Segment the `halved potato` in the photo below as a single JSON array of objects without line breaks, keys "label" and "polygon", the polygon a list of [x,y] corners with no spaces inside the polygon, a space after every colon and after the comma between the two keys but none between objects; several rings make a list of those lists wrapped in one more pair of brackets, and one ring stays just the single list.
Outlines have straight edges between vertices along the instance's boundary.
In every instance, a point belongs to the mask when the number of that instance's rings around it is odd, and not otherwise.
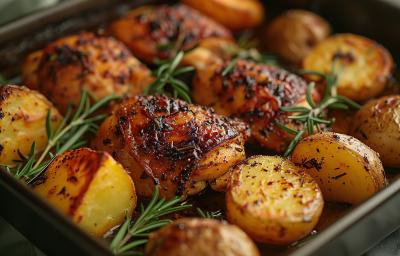
[{"label": "halved potato", "polygon": [[36,152],[41,152],[47,144],[46,122],[49,110],[51,111],[50,124],[53,129],[57,129],[62,119],[62,117],[54,106],[41,94],[22,86],[8,85],[0,86],[0,164],[10,166],[15,166],[17,160],[21,160],[21,155],[25,156],[29,154],[33,142],[35,142],[36,148]]},{"label": "halved potato", "polygon": [[148,242],[146,246],[146,255],[153,256],[185,256],[189,255],[194,256],[256,256],[260,255],[254,242],[241,230],[237,227],[226,223],[211,219],[183,218],[172,223],[151,234]]},{"label": "halved potato", "polygon": [[288,11],[274,19],[268,26],[265,33],[264,46],[270,51],[278,54],[290,63],[297,64],[301,64],[301,62],[316,45],[330,35],[331,31],[329,23],[323,18],[312,12],[298,9]]},{"label": "halved potato", "polygon": [[131,215],[136,205],[136,196],[134,184],[131,179],[122,166],[118,163],[107,153],[94,151],[87,148],[83,148],[75,150],[68,151],[57,157],[49,166],[41,177],[34,186],[34,191],[44,198],[57,209],[68,216],[79,226],[94,236],[100,237],[113,227],[122,223],[126,215]]},{"label": "halved potato", "polygon": [[384,165],[390,167],[400,167],[400,95],[393,95],[371,101],[364,105],[357,113],[354,119],[353,124],[352,134],[364,143],[379,153],[381,159]]},{"label": "halved potato", "polygon": [[317,184],[312,178],[300,168],[296,166],[288,160],[278,156],[254,156],[233,168],[232,175],[228,185],[226,195],[227,219],[232,223],[240,227],[252,238],[256,241],[273,244],[289,244],[298,240],[306,236],[315,227],[323,208],[323,201],[322,194]]},{"label": "halved potato", "polygon": [[259,25],[263,22],[264,16],[264,9],[262,3],[258,0],[245,0],[247,1],[239,0],[205,0],[201,1],[195,0],[182,0],[182,2],[194,8],[207,15],[228,28],[235,30],[239,30],[253,28]]},{"label": "halved potato", "polygon": [[358,35],[350,34],[338,34],[325,40],[316,46],[304,60],[303,65],[304,69],[328,73],[332,72],[332,67],[335,62],[336,72],[338,76],[338,93],[356,101],[364,101],[378,95],[384,90],[385,86],[391,75],[393,67],[393,60],[391,55],[384,47],[369,39]]},{"label": "halved potato", "polygon": [[308,173],[316,179],[323,193],[325,200],[330,201],[356,204],[365,200],[385,186],[386,182],[382,164],[377,153],[361,142],[353,137],[343,134],[327,132],[312,135],[303,139],[298,143],[291,156],[292,161],[297,165],[307,169]]}]

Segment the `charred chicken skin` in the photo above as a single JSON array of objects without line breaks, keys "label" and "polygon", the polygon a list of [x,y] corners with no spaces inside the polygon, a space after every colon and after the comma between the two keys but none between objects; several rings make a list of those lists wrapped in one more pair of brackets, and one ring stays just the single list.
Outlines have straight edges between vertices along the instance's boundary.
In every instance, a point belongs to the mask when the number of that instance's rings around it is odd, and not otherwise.
[{"label": "charred chicken skin", "polygon": [[138,96],[125,99],[115,108],[111,116],[103,122],[92,144],[93,148],[109,152],[115,159],[121,163],[130,174],[135,184],[139,196],[150,197],[156,183],[160,186],[160,194],[167,199],[177,195],[185,196],[194,194],[205,188],[207,181],[212,180],[226,173],[230,167],[245,158],[243,134],[236,128],[238,121],[233,121],[229,118],[217,115],[209,108],[189,104],[183,101],[162,96]]},{"label": "charred chicken skin", "polygon": [[186,50],[192,48],[206,38],[226,38],[232,40],[232,36],[228,29],[193,9],[187,6],[180,4],[172,6],[163,5],[155,7],[151,6],[141,7],[133,10],[129,13],[112,24],[109,29],[110,33],[129,47],[135,56],[146,62],[151,63],[156,59],[167,59],[173,57],[178,50]]},{"label": "charred chicken skin", "polygon": [[60,39],[48,45],[42,50],[37,51],[29,55],[25,61],[22,68],[23,79],[27,86],[31,88],[39,91],[52,101],[59,110],[64,114],[70,102],[74,107],[78,104],[83,89],[88,91],[97,98],[100,99],[110,94],[121,95],[128,93],[135,94],[141,93],[146,86],[153,81],[150,70],[136,59],[123,44],[112,38],[97,36],[91,33],[80,33],[82,34],[68,36]]},{"label": "charred chicken skin", "polygon": [[250,125],[252,139],[257,141],[262,147],[278,152],[282,152],[293,137],[277,126],[276,121],[294,127],[298,124],[289,121],[286,113],[279,110],[283,106],[302,105],[306,106],[305,94],[306,94],[307,83],[301,78],[282,69],[276,67],[259,64],[245,60],[238,60],[231,70],[231,71],[223,75],[229,63],[214,58],[206,65],[196,64],[197,70],[193,83],[193,96],[196,102],[202,105],[212,106],[218,114],[229,116],[238,117]]}]

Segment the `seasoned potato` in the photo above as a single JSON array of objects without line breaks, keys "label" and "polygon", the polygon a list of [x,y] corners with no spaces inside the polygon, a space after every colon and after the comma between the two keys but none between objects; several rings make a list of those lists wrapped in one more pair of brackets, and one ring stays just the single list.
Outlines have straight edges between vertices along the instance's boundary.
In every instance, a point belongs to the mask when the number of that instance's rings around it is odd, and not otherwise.
[{"label": "seasoned potato", "polygon": [[51,43],[42,50],[33,53],[27,57],[22,67],[23,80],[26,82],[27,86],[38,90],[48,97],[63,114],[66,111],[68,104],[72,103],[75,107],[79,102],[82,90],[86,89],[93,95],[99,99],[112,94],[121,95],[128,93],[133,94],[138,94],[142,92],[144,88],[153,81],[150,70],[133,57],[127,48],[121,43],[112,38],[97,36],[91,33],[80,33],[82,34],[68,36]]},{"label": "seasoned potato", "polygon": [[235,30],[239,30],[253,28],[259,25],[263,22],[264,16],[264,9],[262,3],[258,0],[245,0],[247,1],[239,0],[205,0],[201,1],[195,0],[182,0],[182,2],[196,9],[217,21],[230,29]]},{"label": "seasoned potato", "polygon": [[226,191],[226,188],[231,176],[232,172],[230,171],[226,172],[226,173],[219,177],[214,180],[212,180],[209,184],[212,189],[219,192],[223,192]]},{"label": "seasoned potato", "polygon": [[233,168],[232,175],[228,185],[226,195],[227,219],[232,223],[239,226],[251,237],[257,241],[272,244],[289,244],[298,240],[306,236],[315,227],[323,208],[323,201],[322,194],[317,184],[312,177],[296,166],[288,160],[277,156],[254,156],[245,161]]},{"label": "seasoned potato", "polygon": [[82,148],[76,150],[68,151],[57,157],[49,166],[38,181],[34,185],[34,191],[44,198],[57,209],[68,216],[78,225],[89,233],[95,236],[100,237],[106,233],[109,229],[123,222],[126,214],[131,215],[136,205],[136,196],[134,184],[131,179],[122,166],[113,159],[108,153],[102,152],[97,152],[87,148]]},{"label": "seasoned potato", "polygon": [[0,164],[10,166],[14,166],[17,160],[21,160],[21,155],[25,156],[29,154],[33,142],[35,142],[37,152],[43,151],[47,143],[46,122],[49,110],[51,111],[50,124],[53,129],[57,129],[62,120],[62,116],[44,96],[37,92],[22,86],[8,85],[0,86]]},{"label": "seasoned potato", "polygon": [[360,141],[350,136],[336,133],[326,132],[309,136],[300,141],[294,150],[291,157],[292,161],[297,165],[305,168],[310,175],[313,176],[318,183],[323,193],[325,200],[330,201],[356,204],[365,200],[385,186],[386,183],[384,171],[380,160],[378,154]]},{"label": "seasoned potato", "polygon": [[227,172],[229,168],[245,158],[244,143],[243,136],[231,119],[217,115],[207,108],[187,103],[181,100],[160,96],[136,96],[138,97],[127,98],[116,107],[112,115],[102,123],[92,143],[93,148],[109,152],[119,162],[124,166],[131,176],[136,186],[139,196],[150,197],[157,183],[160,187],[160,196],[170,198],[179,195],[187,196],[197,193],[206,187],[208,181],[213,180]]},{"label": "seasoned potato", "polygon": [[151,256],[185,256],[189,255],[194,256],[259,256],[257,248],[253,241],[241,230],[237,227],[226,223],[211,219],[182,218],[172,223],[151,234],[145,250],[146,255]]},{"label": "seasoned potato", "polygon": [[352,134],[364,143],[379,153],[380,158],[385,166],[392,167],[400,167],[400,95],[389,96],[374,100],[369,102],[360,109],[354,118]]},{"label": "seasoned potato", "polygon": [[152,63],[157,59],[167,59],[175,56],[177,50],[187,50],[195,46],[204,39],[209,38],[224,38],[231,39],[233,38],[229,30],[195,10],[183,4],[179,4],[171,6],[164,5],[156,6],[143,6],[135,9],[112,23],[109,29],[110,33],[129,47],[135,56],[148,63]]},{"label": "seasoned potato", "polygon": [[265,47],[270,51],[279,54],[282,58],[290,63],[297,64],[301,64],[301,62],[316,45],[330,35],[331,31],[329,23],[321,17],[314,13],[304,10],[290,10],[276,18],[268,25],[265,34]]},{"label": "seasoned potato", "polygon": [[338,77],[338,93],[356,101],[364,101],[381,93],[384,89],[387,82],[390,77],[393,66],[393,60],[390,54],[384,47],[369,39],[358,35],[350,34],[338,34],[325,40],[316,46],[304,60],[303,65],[304,69],[328,73],[332,72],[332,66],[335,64]]}]

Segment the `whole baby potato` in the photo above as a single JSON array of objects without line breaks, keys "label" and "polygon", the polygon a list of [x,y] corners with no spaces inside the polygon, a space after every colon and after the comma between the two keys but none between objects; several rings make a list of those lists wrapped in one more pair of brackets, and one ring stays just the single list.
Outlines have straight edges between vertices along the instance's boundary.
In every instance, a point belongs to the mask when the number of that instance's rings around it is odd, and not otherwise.
[{"label": "whole baby potato", "polygon": [[384,165],[390,167],[400,167],[400,95],[392,95],[373,100],[364,105],[357,113],[354,119],[353,124],[352,134],[357,138],[377,152],[378,152]]},{"label": "whole baby potato", "polygon": [[304,10],[298,10],[294,9],[288,11],[274,19],[267,27],[266,31],[265,44],[266,48],[271,51],[278,54],[287,61],[294,64],[300,64],[304,57],[320,42],[330,35],[331,31],[330,25],[326,20],[314,13]]}]

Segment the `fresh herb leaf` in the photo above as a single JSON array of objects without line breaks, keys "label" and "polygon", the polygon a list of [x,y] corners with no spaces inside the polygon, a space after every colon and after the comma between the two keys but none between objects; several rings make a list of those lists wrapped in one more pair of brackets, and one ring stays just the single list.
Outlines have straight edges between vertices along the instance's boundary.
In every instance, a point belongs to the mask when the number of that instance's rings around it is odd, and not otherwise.
[{"label": "fresh herb leaf", "polygon": [[169,91],[165,88],[169,88],[173,96],[178,97],[188,102],[191,102],[190,94],[190,90],[187,84],[183,81],[177,78],[181,75],[194,71],[194,67],[188,67],[178,68],[178,67],[182,60],[184,55],[184,51],[180,51],[173,59],[166,61],[159,62],[158,68],[153,72],[157,79],[145,89],[144,94],[146,95],[153,94],[157,95],[164,94],[170,95]]},{"label": "fresh herb leaf", "polygon": [[323,125],[330,125],[334,122],[334,118],[328,119],[327,115],[327,111],[331,109],[347,109],[351,107],[359,110],[360,105],[353,101],[343,96],[337,94],[337,75],[335,72],[335,65],[333,64],[331,73],[327,74],[321,73],[316,71],[302,70],[298,73],[305,75],[314,75],[325,79],[326,85],[325,93],[323,99],[318,104],[313,101],[312,94],[315,85],[312,81],[308,86],[306,92],[306,99],[310,108],[308,108],[301,106],[281,107],[281,111],[293,113],[288,118],[297,122],[303,123],[303,127],[299,130],[296,130],[276,121],[276,125],[289,134],[295,135],[289,144],[285,151],[284,156],[289,156],[302,137],[307,132],[309,136],[316,131],[320,132]]},{"label": "fresh herb leaf", "polygon": [[171,219],[162,218],[169,214],[181,211],[192,207],[193,206],[182,201],[182,197],[176,197],[170,200],[160,199],[159,196],[159,189],[156,185],[152,198],[146,208],[142,203],[140,214],[135,220],[132,220],[130,216],[127,216],[126,221],[121,226],[111,243],[110,247],[114,255],[140,254],[139,247],[147,243],[149,233],[166,225],[172,223]]},{"label": "fresh herb leaf", "polygon": [[204,211],[200,208],[197,207],[196,210],[200,217],[204,218],[213,219],[222,219],[223,217],[222,212],[220,210],[214,211]]}]

